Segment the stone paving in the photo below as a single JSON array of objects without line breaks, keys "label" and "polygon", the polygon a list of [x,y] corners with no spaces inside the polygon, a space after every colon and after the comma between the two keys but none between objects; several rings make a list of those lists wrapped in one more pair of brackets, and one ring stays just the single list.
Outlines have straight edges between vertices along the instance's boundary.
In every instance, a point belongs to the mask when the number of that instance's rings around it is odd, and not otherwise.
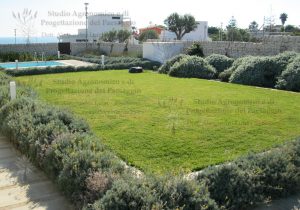
[{"label": "stone paving", "polygon": [[7,139],[0,135],[0,210],[30,210],[68,210],[72,208],[68,201],[60,193],[55,186],[40,170],[35,167],[17,151],[16,151],[11,143],[7,141]]}]

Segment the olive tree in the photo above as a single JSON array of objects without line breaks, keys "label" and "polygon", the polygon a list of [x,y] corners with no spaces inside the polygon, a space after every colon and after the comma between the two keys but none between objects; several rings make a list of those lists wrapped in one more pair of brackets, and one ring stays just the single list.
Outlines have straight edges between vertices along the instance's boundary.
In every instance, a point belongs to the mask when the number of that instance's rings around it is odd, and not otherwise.
[{"label": "olive tree", "polygon": [[164,22],[168,29],[170,31],[174,32],[176,35],[177,40],[181,40],[185,34],[189,33],[197,28],[197,23],[192,15],[186,14],[182,16],[177,13],[172,13],[172,14],[168,16],[166,20]]}]

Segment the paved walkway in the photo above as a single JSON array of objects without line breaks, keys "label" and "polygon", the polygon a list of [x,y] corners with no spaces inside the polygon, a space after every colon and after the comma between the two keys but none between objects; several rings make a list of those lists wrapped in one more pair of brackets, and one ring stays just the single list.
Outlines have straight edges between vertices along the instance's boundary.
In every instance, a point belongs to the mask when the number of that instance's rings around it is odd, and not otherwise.
[{"label": "paved walkway", "polygon": [[300,193],[299,195],[293,196],[287,198],[274,201],[269,204],[266,204],[256,208],[253,210],[300,210]]},{"label": "paved walkway", "polygon": [[72,209],[67,201],[59,192],[51,181],[39,170],[30,163],[26,158],[22,157],[20,153],[14,149],[11,143],[7,141],[4,137],[0,135],[0,210],[30,210],[67,210]]},{"label": "paved walkway", "polygon": [[85,66],[92,66],[96,65],[95,63],[91,63],[77,60],[59,60],[60,63],[64,63],[65,65],[76,66],[74,67]]}]

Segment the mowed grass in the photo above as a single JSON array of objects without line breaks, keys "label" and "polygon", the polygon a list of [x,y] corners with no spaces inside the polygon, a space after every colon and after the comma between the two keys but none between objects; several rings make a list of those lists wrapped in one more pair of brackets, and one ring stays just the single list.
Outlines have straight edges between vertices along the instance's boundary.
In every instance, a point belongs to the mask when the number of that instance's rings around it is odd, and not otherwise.
[{"label": "mowed grass", "polygon": [[17,77],[17,81],[30,85],[35,88],[43,100],[70,109],[76,114],[87,120],[93,130],[102,141],[128,163],[148,172],[163,173],[169,172],[173,173],[188,172],[234,159],[251,151],[259,152],[296,137],[300,136],[300,94],[296,93],[223,83],[207,80],[174,78],[150,72],[139,74],[131,74],[123,70],[58,74],[35,76]]}]

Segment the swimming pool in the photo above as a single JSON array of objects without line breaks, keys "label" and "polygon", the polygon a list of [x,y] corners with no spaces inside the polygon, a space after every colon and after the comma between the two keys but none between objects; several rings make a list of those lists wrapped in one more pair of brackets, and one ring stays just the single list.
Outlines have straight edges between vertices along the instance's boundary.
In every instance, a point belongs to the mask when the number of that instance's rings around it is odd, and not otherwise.
[{"label": "swimming pool", "polygon": [[[22,68],[37,67],[48,67],[59,66],[63,66],[66,64],[56,61],[41,61],[35,62],[37,61],[33,61],[29,62],[19,62],[18,64],[18,68]],[[16,67],[16,63],[14,62],[10,62],[12,63],[0,63],[0,67],[4,68],[5,69],[15,69]]]}]

